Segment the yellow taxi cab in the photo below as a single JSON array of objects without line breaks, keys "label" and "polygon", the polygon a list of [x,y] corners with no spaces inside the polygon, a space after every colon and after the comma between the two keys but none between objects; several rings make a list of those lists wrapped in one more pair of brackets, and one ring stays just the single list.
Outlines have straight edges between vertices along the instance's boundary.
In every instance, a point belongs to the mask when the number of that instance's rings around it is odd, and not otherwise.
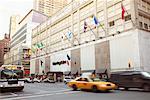
[{"label": "yellow taxi cab", "polygon": [[70,83],[66,84],[74,90],[81,89],[92,90],[93,92],[102,91],[107,91],[116,89],[117,86],[114,84],[110,82],[107,82],[99,80],[95,78],[83,77],[77,77],[77,78],[69,82]]}]

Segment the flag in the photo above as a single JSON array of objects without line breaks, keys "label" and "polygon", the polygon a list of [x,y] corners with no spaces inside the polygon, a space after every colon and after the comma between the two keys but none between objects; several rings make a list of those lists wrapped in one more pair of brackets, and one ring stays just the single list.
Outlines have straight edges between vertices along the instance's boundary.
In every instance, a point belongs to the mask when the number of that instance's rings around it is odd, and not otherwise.
[{"label": "flag", "polygon": [[122,20],[124,20],[125,9],[122,3],[121,3],[122,15]]},{"label": "flag", "polygon": [[98,20],[94,15],[93,17],[94,23],[97,27],[99,24]]},{"label": "flag", "polygon": [[44,61],[40,60],[41,68],[43,66],[43,62]]},{"label": "flag", "polygon": [[84,22],[84,32],[86,32],[87,26],[87,22],[85,20]]},{"label": "flag", "polygon": [[38,49],[42,49],[44,46],[42,42],[40,43],[35,44],[37,45]]},{"label": "flag", "polygon": [[95,24],[95,28],[98,26],[100,26],[103,30],[105,33],[106,31],[104,28],[104,24],[101,24],[96,17],[97,16],[93,16],[94,24]]},{"label": "flag", "polygon": [[42,42],[40,44],[39,42],[40,48],[41,48],[45,47],[44,46]]},{"label": "flag", "polygon": [[40,48],[40,44],[38,43],[36,44],[37,48]]},{"label": "flag", "polygon": [[67,53],[67,59],[70,60],[71,59]]},{"label": "flag", "polygon": [[104,24],[101,24],[95,16],[93,16],[93,19],[95,26],[99,26],[100,25],[103,29]]},{"label": "flag", "polygon": [[68,32],[67,34],[67,38],[70,39],[74,36],[73,35],[72,32]]}]

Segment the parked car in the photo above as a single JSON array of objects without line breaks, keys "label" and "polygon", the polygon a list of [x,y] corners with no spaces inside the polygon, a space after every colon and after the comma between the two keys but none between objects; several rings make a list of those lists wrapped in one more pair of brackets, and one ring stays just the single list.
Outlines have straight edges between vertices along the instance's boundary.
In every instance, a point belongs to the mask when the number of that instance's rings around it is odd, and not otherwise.
[{"label": "parked car", "polygon": [[55,81],[48,78],[46,78],[42,80],[42,82],[47,83],[55,83]]},{"label": "parked car", "polygon": [[144,89],[144,91],[150,91],[150,74],[149,72],[137,71],[123,71],[119,72],[115,72],[111,74],[110,81],[114,83],[119,87],[121,87],[125,89],[126,90],[128,90],[130,88],[137,88]]},{"label": "parked car", "polygon": [[65,76],[63,80],[64,83],[66,84],[72,80],[73,80],[73,77],[69,76]]},{"label": "parked car", "polygon": [[34,83],[32,82],[34,81],[29,78],[24,78],[26,84],[27,83]]},{"label": "parked car", "polygon": [[74,90],[81,89],[92,90],[94,92],[99,91],[97,90],[103,91],[107,91],[116,89],[116,85],[110,82],[106,82],[99,80],[100,81],[96,80],[96,82],[93,78],[93,81],[91,78],[87,77],[79,77],[74,80],[70,81],[67,85],[73,89]]},{"label": "parked car", "polygon": [[42,81],[37,78],[34,78],[33,81],[34,82],[40,83]]}]

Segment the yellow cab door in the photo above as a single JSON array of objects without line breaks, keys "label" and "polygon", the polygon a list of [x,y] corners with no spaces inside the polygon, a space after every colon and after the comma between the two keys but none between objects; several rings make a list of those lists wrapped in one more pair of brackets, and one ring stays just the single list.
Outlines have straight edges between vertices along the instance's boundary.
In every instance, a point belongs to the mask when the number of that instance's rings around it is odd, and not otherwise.
[{"label": "yellow cab door", "polygon": [[82,80],[80,84],[81,89],[91,89],[91,84],[88,80],[87,78],[82,78]]},{"label": "yellow cab door", "polygon": [[80,79],[76,80],[76,86],[80,89],[84,88],[83,87],[83,79],[82,78],[78,78]]}]

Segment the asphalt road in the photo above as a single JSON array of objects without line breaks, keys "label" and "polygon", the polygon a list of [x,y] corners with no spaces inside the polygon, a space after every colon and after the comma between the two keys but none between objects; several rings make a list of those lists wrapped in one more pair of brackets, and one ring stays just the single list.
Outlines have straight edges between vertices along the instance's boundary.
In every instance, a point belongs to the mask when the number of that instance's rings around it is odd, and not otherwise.
[{"label": "asphalt road", "polygon": [[143,92],[140,90],[133,90],[127,91],[117,90],[106,93],[101,92],[95,93],[88,91],[73,91],[65,85],[62,83],[54,83],[56,84],[50,83],[29,83],[24,85],[26,86],[22,92],[14,92],[0,93],[0,100],[150,100],[150,92]]}]

